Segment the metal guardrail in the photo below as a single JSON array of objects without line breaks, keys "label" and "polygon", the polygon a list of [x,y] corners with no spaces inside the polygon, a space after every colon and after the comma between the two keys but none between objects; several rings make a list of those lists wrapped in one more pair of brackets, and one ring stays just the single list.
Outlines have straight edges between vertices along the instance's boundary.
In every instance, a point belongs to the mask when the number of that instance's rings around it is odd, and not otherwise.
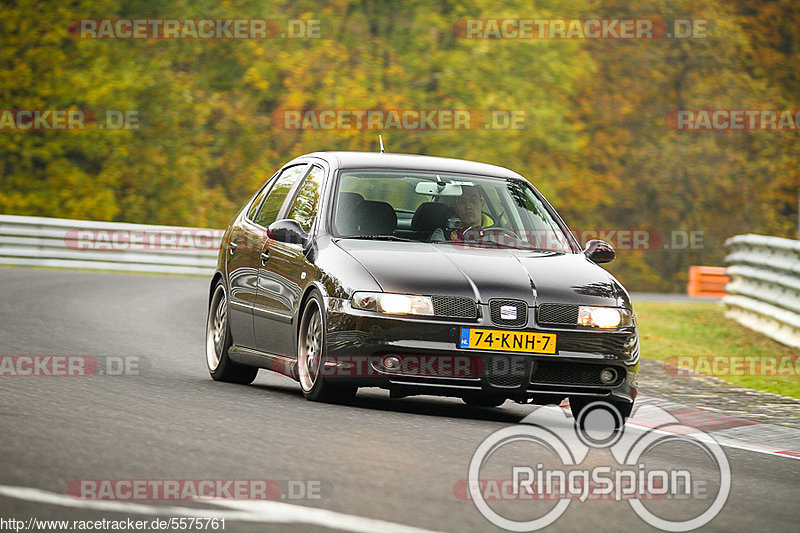
[{"label": "metal guardrail", "polygon": [[726,272],[732,281],[726,286],[727,295],[723,300],[726,309],[725,314],[749,328],[767,335],[784,344],[800,348],[800,241],[775,237],[749,234],[732,237],[724,243],[729,252],[725,260],[727,267]]},{"label": "metal guardrail", "polygon": [[147,272],[211,275],[214,271],[223,230],[76,220],[38,217],[0,215],[0,264],[59,267]]}]

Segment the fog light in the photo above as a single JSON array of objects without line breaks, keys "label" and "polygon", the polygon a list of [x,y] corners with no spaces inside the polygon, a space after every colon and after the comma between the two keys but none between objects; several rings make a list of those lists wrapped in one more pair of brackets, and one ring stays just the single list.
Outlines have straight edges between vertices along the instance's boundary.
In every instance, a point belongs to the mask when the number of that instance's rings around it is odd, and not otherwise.
[{"label": "fog light", "polygon": [[602,383],[607,384],[612,383],[617,380],[618,375],[617,371],[612,368],[606,368],[601,371],[600,375],[600,379]]},{"label": "fog light", "polygon": [[401,364],[399,358],[395,356],[388,356],[383,359],[383,365],[387,370],[392,371],[399,371]]}]

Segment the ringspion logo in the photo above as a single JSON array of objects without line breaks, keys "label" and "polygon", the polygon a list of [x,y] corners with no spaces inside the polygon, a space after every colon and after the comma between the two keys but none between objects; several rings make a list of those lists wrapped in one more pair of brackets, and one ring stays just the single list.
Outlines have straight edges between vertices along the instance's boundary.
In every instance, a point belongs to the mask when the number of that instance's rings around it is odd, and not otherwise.
[{"label": "ringspion logo", "polygon": [[[471,500],[482,515],[495,526],[514,532],[536,531],[553,525],[574,502],[627,502],[642,520],[653,527],[674,532],[690,531],[702,527],[718,515],[727,501],[731,486],[730,466],[723,450],[711,436],[695,428],[684,425],[663,409],[649,405],[639,407],[637,413],[644,412],[644,418],[658,421],[657,426],[643,431],[615,430],[613,417],[622,422],[621,413],[598,401],[586,407],[574,423],[563,409],[554,406],[538,407],[518,425],[507,427],[492,433],[479,445],[470,462],[467,479],[456,482],[453,489],[457,498]],[[608,450],[603,460],[586,459],[594,449]],[[665,450],[670,458],[667,462],[649,455],[656,450]],[[692,467],[681,463],[688,456],[696,461]],[[498,501],[507,502],[501,506],[489,504]],[[659,506],[646,505],[658,500]]]}]

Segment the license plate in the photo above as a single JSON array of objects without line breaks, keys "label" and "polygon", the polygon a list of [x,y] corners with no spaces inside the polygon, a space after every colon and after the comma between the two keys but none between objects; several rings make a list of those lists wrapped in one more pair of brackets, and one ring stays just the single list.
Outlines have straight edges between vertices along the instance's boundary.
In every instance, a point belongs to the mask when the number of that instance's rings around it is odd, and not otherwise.
[{"label": "license plate", "polygon": [[556,354],[556,334],[550,334],[542,333],[470,328],[462,328],[459,343],[460,348],[531,353]]}]

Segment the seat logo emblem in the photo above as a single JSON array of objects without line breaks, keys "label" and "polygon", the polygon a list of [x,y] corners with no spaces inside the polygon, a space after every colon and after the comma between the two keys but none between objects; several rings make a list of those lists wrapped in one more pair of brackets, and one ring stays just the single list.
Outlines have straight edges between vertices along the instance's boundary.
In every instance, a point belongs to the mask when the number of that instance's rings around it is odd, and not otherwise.
[{"label": "seat logo emblem", "polygon": [[506,320],[515,320],[517,317],[517,310],[515,306],[500,306],[500,315],[501,319]]}]

